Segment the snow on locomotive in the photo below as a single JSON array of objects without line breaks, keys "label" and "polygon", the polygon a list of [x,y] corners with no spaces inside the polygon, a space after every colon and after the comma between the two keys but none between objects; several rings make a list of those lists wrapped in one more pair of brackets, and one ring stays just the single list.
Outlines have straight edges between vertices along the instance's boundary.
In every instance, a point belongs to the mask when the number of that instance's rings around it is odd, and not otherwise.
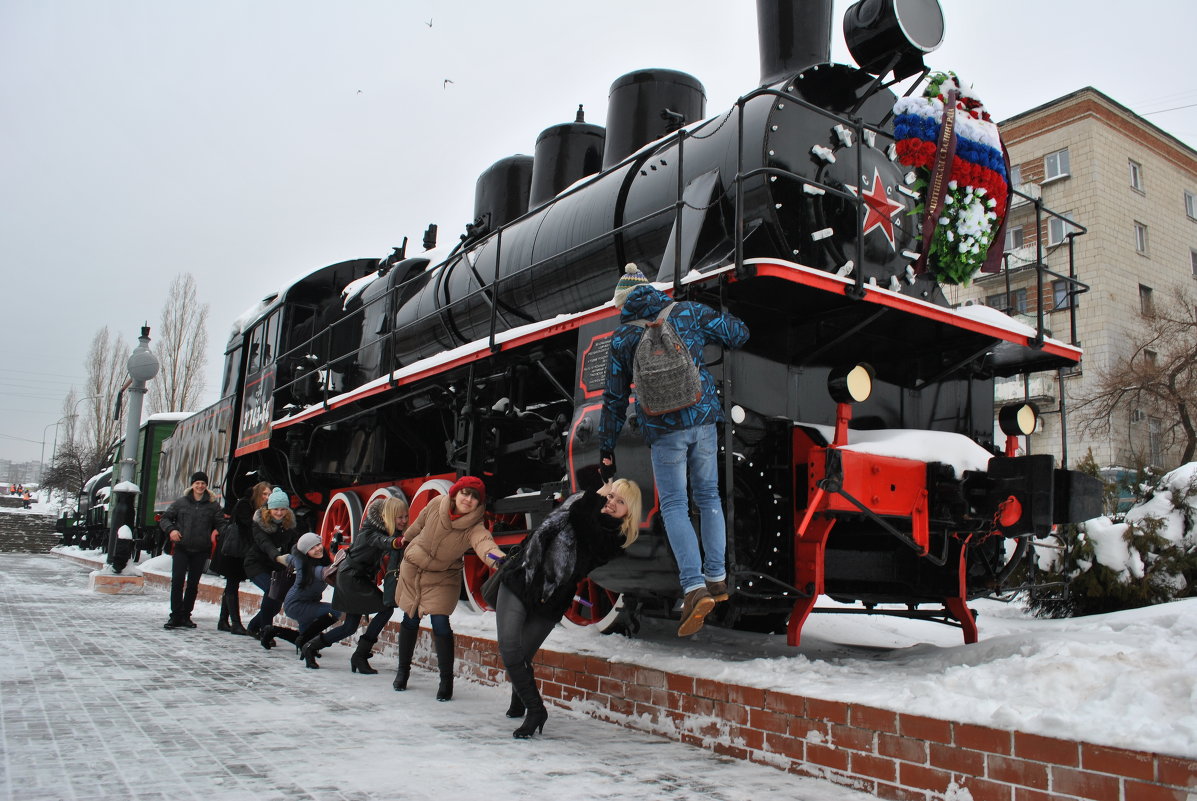
[{"label": "snow on locomotive", "polygon": [[[725,406],[721,479],[727,512],[732,596],[710,620],[729,627],[773,631],[787,625],[791,645],[821,595],[852,605],[842,609],[918,616],[958,625],[969,642],[977,638],[969,599],[1001,592],[1026,560],[1030,538],[1096,513],[1093,486],[1080,474],[1056,468],[1050,455],[1016,456],[1013,437],[1034,422],[1029,408],[1014,407],[1001,415],[1011,443],[994,443],[993,379],[1076,364],[1081,351],[983,307],[951,308],[940,286],[947,273],[921,255],[935,247],[921,226],[928,197],[894,140],[895,83],[927,75],[921,58],[943,38],[943,17],[936,1],[862,0],[845,15],[845,36],[860,68],[830,63],[831,0],[758,0],[762,83],[725,112],[706,117],[702,85],[690,75],[658,68],[624,75],[611,88],[605,129],[578,119],[542,131],[532,155],[497,161],[477,180],[474,221],[451,253],[436,252],[430,227],[422,255],[348,261],[319,269],[266,300],[240,321],[228,346],[223,399],[179,425],[163,459],[177,489],[192,470],[205,468],[230,499],[259,477],[281,485],[301,501],[300,515],[334,550],[352,539],[366,504],[378,495],[403,494],[417,511],[464,473],[484,477],[498,542],[516,543],[568,490],[574,467],[597,461],[597,425],[616,310],[609,300],[624,264],[634,261],[662,290],[730,311],[748,324],[752,337],[742,351],[707,354]],[[643,534],[628,552],[584,581],[569,621],[633,631],[641,614],[672,615],[680,595],[674,561],[651,494]],[[654,486],[633,405],[619,445],[620,471],[648,488]],[[466,558],[466,599],[483,609],[477,590],[488,569]],[[956,102],[939,104],[941,134]]]}]

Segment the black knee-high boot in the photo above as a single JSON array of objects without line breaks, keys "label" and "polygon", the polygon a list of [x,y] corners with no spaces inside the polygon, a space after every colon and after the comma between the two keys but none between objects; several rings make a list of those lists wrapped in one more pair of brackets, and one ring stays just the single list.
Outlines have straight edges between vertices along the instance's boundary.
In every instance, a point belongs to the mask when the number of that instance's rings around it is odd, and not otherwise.
[{"label": "black knee-high boot", "polygon": [[242,624],[239,603],[239,593],[232,596],[224,595],[226,605],[229,623],[228,632],[234,635],[247,635],[248,633]]},{"label": "black knee-high boot", "polygon": [[[513,685],[511,693],[510,705],[505,714],[507,718],[518,718],[523,717],[526,711],[526,705]],[[530,662],[525,661],[524,665],[531,673],[532,667]]]},{"label": "black knee-high boot", "polygon": [[363,635],[359,639],[356,649],[351,656],[351,672],[355,673],[360,672],[363,674],[376,674],[379,672],[371,666],[368,661],[372,655],[372,649],[378,639]]},{"label": "black knee-high boot", "polygon": [[398,691],[405,691],[410,674],[411,665],[418,634],[418,629],[410,629],[406,626],[400,625],[398,641],[398,668],[393,684],[393,690]]},{"label": "black knee-high boot", "polygon": [[227,595],[222,595],[221,605],[217,627],[218,631],[222,631],[226,632],[230,631],[228,604],[228,600]]},{"label": "black knee-high boot", "polygon": [[326,640],[323,634],[317,634],[313,637],[309,638],[302,648],[301,655],[305,663],[305,667],[312,669],[319,669],[319,665],[316,661],[321,649],[332,644]]},{"label": "black knee-high boot", "polygon": [[455,647],[454,636],[451,631],[448,635],[438,635],[434,633],[433,637],[438,661],[440,680],[436,697],[437,701],[451,701],[453,693]]},{"label": "black knee-high boot", "polygon": [[547,714],[542,698],[536,686],[534,676],[529,663],[518,662],[508,667],[508,676],[515,692],[519,695],[527,711],[523,724],[512,733],[515,739],[529,739],[538,731],[542,733]]},{"label": "black knee-high boot", "polygon": [[303,649],[307,642],[323,632],[328,628],[337,620],[337,616],[330,614],[325,614],[316,619],[305,629],[301,632],[295,642],[297,652],[302,656]]}]

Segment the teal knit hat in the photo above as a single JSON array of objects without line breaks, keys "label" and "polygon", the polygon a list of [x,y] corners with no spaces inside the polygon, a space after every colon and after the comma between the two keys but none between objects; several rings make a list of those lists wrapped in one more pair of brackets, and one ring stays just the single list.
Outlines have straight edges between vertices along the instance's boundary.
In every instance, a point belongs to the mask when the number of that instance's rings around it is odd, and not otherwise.
[{"label": "teal knit hat", "polygon": [[280,487],[275,487],[268,498],[267,505],[267,509],[285,509],[290,508],[290,500],[286,492]]},{"label": "teal knit hat", "polygon": [[622,308],[630,292],[637,287],[650,283],[635,263],[628,263],[624,269],[625,274],[618,280],[613,299],[616,308]]}]

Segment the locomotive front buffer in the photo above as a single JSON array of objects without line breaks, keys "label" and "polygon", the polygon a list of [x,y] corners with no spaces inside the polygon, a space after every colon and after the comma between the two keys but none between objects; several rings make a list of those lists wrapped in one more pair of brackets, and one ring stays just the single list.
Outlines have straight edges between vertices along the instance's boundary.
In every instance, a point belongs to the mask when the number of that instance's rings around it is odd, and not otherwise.
[{"label": "locomotive front buffer", "polygon": [[[961,627],[966,644],[979,640],[975,612],[968,607],[968,600],[1010,591],[1020,568],[1028,567],[1032,539],[1048,536],[1056,525],[1079,522],[1100,515],[1101,485],[1099,480],[1076,471],[1057,469],[1049,454],[1017,456],[1017,437],[1033,430],[1038,412],[1032,404],[1018,404],[1002,409],[998,423],[1007,437],[1004,454],[991,457],[986,470],[965,470],[960,477],[951,465],[875,453],[849,445],[852,405],[868,399],[872,386],[873,368],[860,364],[830,373],[827,386],[837,405],[833,440],[826,444],[812,443],[808,430],[794,429],[794,455],[806,462],[806,488],[795,491],[794,585],[801,593],[788,619],[787,635],[790,646],[799,646],[802,627],[822,595],[845,604],[862,603],[864,608],[825,605],[819,612],[893,615],[930,620]],[[880,608],[880,604],[901,604],[906,609]],[[922,604],[937,604],[940,609],[919,609]],[[798,482],[803,471],[800,463],[794,473]]]}]

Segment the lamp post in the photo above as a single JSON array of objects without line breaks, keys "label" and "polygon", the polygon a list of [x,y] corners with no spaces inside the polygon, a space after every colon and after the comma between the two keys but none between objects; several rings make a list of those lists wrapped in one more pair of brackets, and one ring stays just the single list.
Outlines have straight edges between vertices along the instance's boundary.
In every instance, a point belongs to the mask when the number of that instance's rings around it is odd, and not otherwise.
[{"label": "lamp post", "polygon": [[[77,411],[78,405],[84,401],[96,399],[99,396],[86,396],[76,400],[71,413],[62,417],[54,424],[55,428],[55,437],[52,445],[51,454],[51,460],[54,461],[57,449],[58,426],[64,421],[75,417]],[[44,455],[44,434],[43,436],[43,457]],[[48,430],[49,425],[45,426]]]},{"label": "lamp post", "polygon": [[121,573],[132,553],[133,539],[120,537],[121,528],[133,521],[134,496],[141,491],[133,483],[140,419],[147,382],[156,376],[160,367],[159,362],[149,348],[149,326],[142,326],[138,345],[129,356],[127,369],[131,382],[128,391],[129,395],[124,443],[119,468],[119,480],[113,487],[115,500],[110,510],[110,528],[108,546],[108,561],[114,573]]},{"label": "lamp post", "polygon": [[54,423],[47,424],[43,430],[43,436],[41,442],[41,454],[39,458],[39,472],[38,476],[39,492],[40,493],[44,477],[44,455],[45,435],[51,425],[56,428],[56,436],[57,434],[57,427],[61,420]]}]

